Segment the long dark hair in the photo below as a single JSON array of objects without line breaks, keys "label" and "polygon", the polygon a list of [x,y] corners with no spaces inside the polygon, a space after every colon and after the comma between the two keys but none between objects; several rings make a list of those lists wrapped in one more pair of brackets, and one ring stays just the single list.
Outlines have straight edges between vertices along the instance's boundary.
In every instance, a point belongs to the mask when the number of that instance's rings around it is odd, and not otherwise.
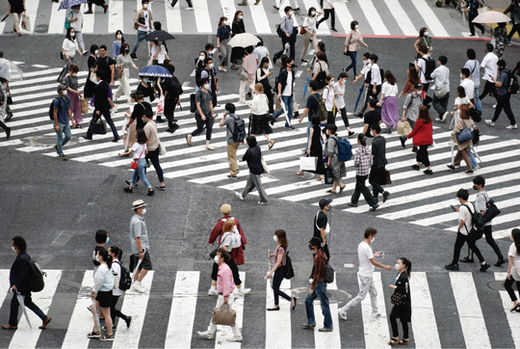
[{"label": "long dark hair", "polygon": [[410,278],[411,277],[412,265],[411,261],[408,259],[404,257],[400,257],[399,260],[401,260],[403,264],[406,268],[406,272],[408,277]]},{"label": "long dark hair", "polygon": [[396,83],[396,79],[392,72],[390,70],[388,70],[384,72],[384,77],[390,85],[395,85]]},{"label": "long dark hair", "polygon": [[517,255],[520,255],[520,229],[516,228],[514,230],[513,228],[511,235],[512,233],[513,241],[517,250]]},{"label": "long dark hair", "polygon": [[408,75],[408,79],[412,85],[414,85],[420,82],[420,79],[417,71],[414,66],[410,67],[409,66]]},{"label": "long dark hair", "polygon": [[117,41],[117,35],[120,34],[121,34],[121,46],[126,42],[124,38],[123,32],[122,31],[118,29],[115,33],[115,37]]},{"label": "long dark hair", "polygon": [[104,261],[106,262],[108,267],[110,268],[112,263],[112,260],[106,248],[100,247],[97,252],[103,260]]},{"label": "long dark hair", "polygon": [[278,239],[278,243],[285,249],[283,250],[287,250],[288,245],[288,241],[287,239],[285,230],[279,229],[274,232],[274,235],[276,235]]},{"label": "long dark hair", "polygon": [[72,41],[75,41],[76,38],[75,37],[73,38],[71,37],[71,33],[73,30],[75,34],[75,32],[74,28],[70,27],[67,30],[66,34],[66,38]]},{"label": "long dark hair", "polygon": [[117,259],[121,262],[123,253],[122,249],[115,245],[109,247],[110,251],[110,252],[114,254]]},{"label": "long dark hair", "polygon": [[239,10],[238,9],[235,13],[233,20],[233,23],[237,23],[241,20],[238,18],[241,13],[243,16],[243,11]]},{"label": "long dark hair", "polygon": [[138,129],[137,132],[137,142],[140,144],[145,144],[147,140],[146,134],[145,133],[143,129]]},{"label": "long dark hair", "polygon": [[427,124],[431,122],[432,121],[429,112],[428,107],[424,105],[421,105],[419,108],[419,118],[423,119],[424,124]]}]

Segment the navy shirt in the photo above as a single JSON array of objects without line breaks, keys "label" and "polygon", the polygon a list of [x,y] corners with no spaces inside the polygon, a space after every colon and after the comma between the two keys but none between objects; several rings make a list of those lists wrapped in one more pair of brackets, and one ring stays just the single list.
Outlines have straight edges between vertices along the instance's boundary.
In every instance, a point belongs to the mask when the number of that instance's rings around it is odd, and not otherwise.
[{"label": "navy shirt", "polygon": [[55,98],[54,103],[54,107],[53,105],[54,110],[57,110],[57,118],[59,123],[64,124],[68,124],[69,117],[68,112],[68,111],[70,107],[70,102],[68,97],[64,96],[65,97],[59,97]]},{"label": "navy shirt", "polygon": [[11,286],[15,285],[20,292],[28,288],[28,283],[31,275],[30,256],[25,252],[20,252],[17,256],[11,268],[10,273],[10,284]]},{"label": "navy shirt", "polygon": [[306,103],[306,109],[307,107],[309,109],[308,118],[310,122],[312,116],[316,114],[321,97],[319,93],[314,93],[309,96]]},{"label": "navy shirt", "polygon": [[228,39],[230,36],[231,29],[227,24],[226,26],[222,26],[218,27],[216,36],[222,40]]},{"label": "navy shirt", "polygon": [[501,87],[497,87],[497,91],[498,95],[503,96],[507,94],[507,90],[506,88],[509,76],[509,72],[505,69],[504,68],[501,72],[500,70],[500,75],[498,79],[495,81],[503,83],[502,84]]}]

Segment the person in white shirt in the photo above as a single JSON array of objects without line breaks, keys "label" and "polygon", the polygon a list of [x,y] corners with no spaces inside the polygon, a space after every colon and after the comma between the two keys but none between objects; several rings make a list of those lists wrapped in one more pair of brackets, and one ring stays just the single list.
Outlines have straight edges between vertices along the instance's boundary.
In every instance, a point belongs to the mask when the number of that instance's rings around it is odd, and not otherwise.
[{"label": "person in white shirt", "polygon": [[515,229],[512,230],[510,237],[512,242],[508,251],[508,261],[507,276],[504,284],[505,288],[509,295],[513,304],[512,311],[520,312],[520,307],[512,286],[515,281],[516,283],[517,289],[520,293],[520,229]]},{"label": "person in white shirt", "polygon": [[310,7],[308,11],[308,15],[304,20],[302,27],[305,31],[304,38],[304,44],[302,53],[301,58],[301,62],[309,62],[305,57],[306,56],[310,41],[312,40],[312,42],[315,53],[318,51],[318,40],[316,34],[316,18],[318,14],[315,7]]},{"label": "person in white shirt", "polygon": [[459,216],[457,228],[457,234],[454,249],[452,262],[444,267],[446,270],[455,271],[459,271],[458,260],[459,262],[460,251],[464,244],[466,242],[471,250],[476,254],[481,264],[480,271],[484,272],[491,266],[486,261],[476,245],[474,235],[477,234],[472,232],[472,215],[475,208],[471,208],[468,200],[469,194],[466,189],[459,189],[456,194],[460,204],[462,204],[458,207],[451,205],[453,210],[459,213]]},{"label": "person in white shirt", "polygon": [[77,42],[82,53],[84,55],[89,52],[85,49],[85,45],[84,43],[82,34],[83,20],[83,15],[80,9],[80,5],[75,5],[77,6],[73,6],[67,10],[66,17],[71,27],[75,30]]},{"label": "person in white shirt", "polygon": [[381,71],[377,63],[379,57],[375,54],[371,54],[370,57],[371,66],[370,67],[370,79],[369,86],[367,92],[367,100],[373,99],[378,100],[378,96],[381,91],[382,85],[382,81],[383,77],[381,75]]},{"label": "person in white shirt", "polygon": [[359,244],[357,249],[359,262],[358,276],[359,280],[359,294],[338,310],[338,313],[341,319],[347,320],[348,311],[365,299],[368,292],[370,295],[372,311],[372,317],[375,318],[384,316],[378,311],[377,304],[377,292],[373,280],[373,274],[375,267],[381,268],[391,272],[391,266],[381,264],[374,259],[381,256],[381,252],[373,253],[371,245],[375,240],[377,232],[376,229],[370,227],[365,230],[363,241]]},{"label": "person in white shirt", "polygon": [[431,76],[427,77],[427,65],[429,61],[433,60],[429,54],[429,51],[426,45],[423,44],[419,46],[419,54],[422,56],[414,61],[415,68],[419,75],[420,81],[423,87],[423,99],[425,104],[428,105],[432,100],[427,94],[431,81]]},{"label": "person in white shirt", "polygon": [[354,131],[351,131],[349,121],[347,115],[344,96],[345,92],[345,87],[347,80],[348,76],[346,72],[341,72],[338,78],[338,80],[334,85],[334,103],[336,107],[336,114],[339,110],[345,126],[348,132],[348,136],[354,135]]},{"label": "person in white shirt", "polygon": [[324,15],[316,24],[316,28],[318,28],[321,23],[325,21],[329,18],[330,15],[331,19],[331,25],[330,30],[334,32],[338,32],[335,28],[335,10],[333,4],[333,0],[320,0],[321,7],[322,7],[324,11]]},{"label": "person in white shirt", "polygon": [[[360,88],[359,94],[357,98],[358,102],[364,89],[368,89],[369,83],[368,78],[368,74],[371,68],[370,53],[366,51],[363,55],[363,67],[359,75],[356,76],[351,84],[355,84],[359,79],[364,79],[363,85]],[[363,106],[361,112],[354,114],[359,117],[362,118],[365,111],[368,105],[367,103],[368,99],[368,90],[364,97]]]},{"label": "person in white shirt", "polygon": [[397,97],[398,93],[398,88],[395,76],[393,74],[391,71],[387,70],[384,74],[384,78],[385,80],[382,86],[382,90],[378,105],[381,109],[381,118],[387,127],[386,130],[387,133],[391,133],[393,129],[397,129],[397,123],[399,118],[398,103]]},{"label": "person in white shirt", "polygon": [[486,54],[482,60],[480,67],[483,71],[482,78],[485,82],[484,88],[482,92],[479,97],[481,101],[486,95],[490,93],[494,94],[496,89],[494,81],[497,75],[498,67],[498,56],[494,52],[494,47],[492,44],[488,43],[485,50]]},{"label": "person in white shirt", "polygon": [[270,138],[269,134],[272,133],[272,129],[269,124],[270,117],[269,114],[269,106],[268,99],[264,91],[263,85],[260,83],[255,83],[255,92],[252,100],[248,104],[251,109],[252,118],[251,119],[251,135],[256,136],[257,134],[261,134],[267,139],[268,143],[268,148],[270,151],[276,142]]},{"label": "person in white shirt", "polygon": [[322,94],[322,99],[325,105],[328,115],[327,124],[335,124],[335,113],[333,113],[334,105],[334,78],[332,75],[328,75],[325,80],[326,85],[323,89]]},{"label": "person in white shirt", "polygon": [[439,118],[442,118],[448,107],[450,86],[449,83],[449,68],[446,67],[447,57],[443,56],[439,56],[437,63],[437,68],[431,73],[431,77],[433,81],[432,89],[434,94],[433,101],[433,108],[438,112]]},{"label": "person in white shirt", "polygon": [[158,65],[162,65],[166,59],[170,61],[170,59],[166,51],[164,44],[160,43],[158,39],[156,38],[153,42],[150,53],[151,57],[151,63],[155,65],[160,64]]},{"label": "person in white shirt", "polygon": [[114,277],[114,287],[112,291],[112,303],[110,307],[110,313],[113,323],[115,327],[115,320],[116,316],[124,320],[128,329],[130,326],[132,317],[124,315],[121,311],[116,309],[116,307],[118,300],[125,292],[119,288],[119,284],[121,279],[121,266],[122,250],[117,246],[111,246],[108,250],[109,254],[112,258],[111,271]]},{"label": "person in white shirt", "polygon": [[131,57],[135,60],[137,59],[136,52],[138,48],[141,43],[147,36],[151,29],[152,18],[152,14],[149,8],[149,0],[142,0],[142,7],[137,13],[134,19],[134,27],[137,31],[137,40],[131,52]]},{"label": "person in white shirt", "polygon": [[61,52],[62,59],[65,61],[64,69],[61,72],[57,80],[58,82],[62,82],[68,73],[70,69],[70,65],[74,62],[74,58],[77,52],[81,57],[83,52],[81,52],[75,37],[75,31],[71,26],[67,31],[66,36],[62,43]]},{"label": "person in white shirt", "polygon": [[478,111],[482,112],[481,102],[479,97],[480,77],[480,67],[479,69],[480,63],[476,58],[476,54],[473,48],[469,48],[466,53],[468,59],[464,65],[464,68],[467,68],[470,72],[471,78],[474,83],[474,93],[475,107]]},{"label": "person in white shirt", "polygon": [[474,98],[475,92],[474,83],[472,79],[470,77],[470,72],[468,68],[463,68],[462,67],[460,76],[461,80],[460,85],[461,86],[463,87],[465,91],[466,97],[474,103]]}]

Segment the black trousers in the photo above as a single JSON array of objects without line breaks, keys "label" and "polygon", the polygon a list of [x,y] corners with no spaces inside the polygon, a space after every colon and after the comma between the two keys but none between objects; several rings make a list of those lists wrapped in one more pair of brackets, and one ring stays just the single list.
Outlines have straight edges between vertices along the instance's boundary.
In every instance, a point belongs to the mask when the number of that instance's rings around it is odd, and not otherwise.
[{"label": "black trousers", "polygon": [[428,153],[428,145],[421,145],[418,150],[416,154],[416,161],[423,164],[427,167],[431,165],[430,164]]},{"label": "black trousers", "polygon": [[506,278],[504,285],[506,290],[508,293],[511,299],[511,301],[515,302],[517,299],[512,286],[514,282],[515,284],[516,282],[517,291],[519,291],[520,293],[520,281],[517,281],[513,279],[514,278],[508,279]]},{"label": "black trousers", "polygon": [[472,10],[470,10],[468,14],[469,28],[472,35],[475,35],[475,26],[481,30],[483,33],[485,29],[483,25],[479,23],[472,23],[473,19],[478,16],[478,10],[476,9]]},{"label": "black trousers", "polygon": [[127,316],[122,313],[118,310],[116,308],[117,303],[120,296],[114,296],[113,294],[112,298],[112,302],[110,308],[110,312],[113,324],[115,324],[115,320],[116,316],[126,321],[127,320]]},{"label": "black trousers", "polygon": [[376,167],[372,166],[370,171],[369,178],[369,182],[372,186],[373,190],[373,195],[376,199],[379,193],[384,193],[384,190],[380,183],[382,183],[385,175],[385,169],[384,167],[378,168],[374,168]]},{"label": "black trousers", "polygon": [[327,124],[332,125],[330,124],[335,125],[335,113],[334,115],[333,111],[327,111]]},{"label": "black trousers", "polygon": [[291,297],[289,296],[284,292],[280,290],[280,286],[285,276],[286,271],[286,267],[285,266],[281,266],[276,269],[276,270],[273,276],[273,281],[272,285],[274,296],[274,305],[277,306],[279,305],[279,296],[280,296],[289,301],[291,301]]},{"label": "black trousers", "polygon": [[272,114],[274,113],[274,98],[273,94],[272,89],[264,89],[264,93],[265,93],[268,99],[269,113]]},{"label": "black trousers", "polygon": [[484,97],[490,93],[496,96],[496,89],[495,84],[486,80],[483,91],[482,92],[479,97],[479,98],[481,101]]},{"label": "black trousers", "polygon": [[201,116],[197,113],[195,113],[195,116],[197,128],[190,134],[193,136],[197,136],[201,134],[204,130],[205,127],[206,129],[206,140],[211,140],[212,130],[213,125],[214,121],[210,114],[206,115],[206,120],[202,120]]},{"label": "black trousers", "polygon": [[175,123],[174,113],[175,109],[178,99],[178,97],[173,97],[175,98],[165,98],[164,105],[164,115],[168,121],[168,127],[170,130]]},{"label": "black trousers", "polygon": [[513,24],[512,28],[510,32],[507,37],[508,37],[509,42],[510,41],[512,37],[515,33],[515,32],[519,34],[520,36],[520,23],[516,23],[518,24]]},{"label": "black trousers", "polygon": [[331,19],[331,29],[335,29],[335,9],[333,8],[331,9],[324,9],[324,14],[323,18],[318,21],[316,27],[319,27],[320,24],[325,21],[329,18],[330,15]]},{"label": "black trousers", "polygon": [[378,100],[378,96],[381,90],[382,86],[383,85],[377,85],[376,88],[376,94],[373,94],[373,85],[369,84],[366,96],[365,103],[361,112],[362,113],[364,113],[368,105],[369,100],[372,98],[376,100]]},{"label": "black trousers", "polygon": [[[231,257],[231,261],[225,263],[230,267],[233,275],[234,282],[236,286],[241,285],[241,281],[238,269],[238,267],[235,263],[233,259]],[[218,271],[218,264],[214,263],[213,264],[211,277],[213,281],[217,281]]]},{"label": "black trousers", "polygon": [[[399,337],[397,318],[393,310],[390,315],[390,320],[392,331],[392,336],[395,337]],[[407,322],[400,319],[401,324],[403,329],[403,334],[402,338],[404,339],[408,339],[409,337],[409,333],[408,324]]]},{"label": "black trousers", "polygon": [[[350,126],[346,110],[345,106],[344,108],[339,109],[339,110],[341,114],[342,119],[346,128],[348,128]],[[336,114],[338,112],[337,108],[336,110]]]},{"label": "black trousers", "polygon": [[[43,322],[47,316],[43,312],[32,300],[30,291],[19,291],[24,297],[24,302],[25,306],[34,312]],[[10,306],[9,325],[13,326],[17,326],[18,322],[18,312],[20,305],[17,296],[15,292],[13,292],[11,301]]]},{"label": "black trousers", "polygon": [[516,124],[516,121],[514,116],[512,110],[510,102],[510,96],[509,92],[502,96],[497,93],[496,96],[497,103],[492,121],[495,122],[499,117],[503,109],[511,124],[512,125]]},{"label": "black trousers", "polygon": [[[103,116],[110,127],[113,134],[114,139],[120,138],[119,137],[115,125],[111,117],[109,109],[103,110],[101,110],[95,109],[92,118],[97,118]],[[86,135],[88,138],[92,138],[93,132],[90,126],[89,127]],[[97,112],[99,112],[99,115],[97,115]]]},{"label": "black trousers", "polygon": [[159,155],[160,148],[158,148],[152,151],[149,150],[147,156],[150,161],[154,167],[155,170],[157,174],[160,183],[164,181],[163,171],[162,168],[160,164]]},{"label": "black trousers", "polygon": [[7,131],[9,128],[4,122],[0,121],[0,126],[3,130],[4,128],[4,131]]},{"label": "black trousers", "polygon": [[[486,241],[487,242],[489,246],[491,246],[497,256],[499,260],[504,260],[504,258],[497,244],[492,235],[492,226],[490,225],[488,226],[484,226],[484,234]],[[468,247],[468,257],[469,257],[473,258],[473,254],[472,252],[470,257],[470,251]]]},{"label": "black trousers", "polygon": [[460,251],[466,241],[471,250],[476,254],[478,258],[481,263],[485,261],[480,251],[476,245],[474,240],[468,235],[464,235],[459,232],[458,231],[454,247],[454,250],[452,264],[458,264],[459,259],[460,255]]},{"label": "black trousers", "polygon": [[379,201],[373,196],[368,188],[365,184],[366,180],[368,176],[367,175],[363,176],[356,175],[356,184],[355,189],[351,197],[351,201],[353,204],[357,204],[360,196],[362,193],[368,205],[373,206]]},{"label": "black trousers", "polygon": [[282,43],[282,49],[274,55],[274,60],[277,60],[282,56],[285,49],[285,44],[289,42],[289,56],[291,59],[295,59],[295,48],[296,36],[294,35],[289,36],[291,37],[283,36],[281,37]]},{"label": "black trousers", "polygon": [[447,93],[444,97],[440,98],[439,98],[434,95],[433,100],[433,107],[437,112],[439,114],[439,118],[442,118],[443,115],[447,110],[449,98],[449,93]]}]

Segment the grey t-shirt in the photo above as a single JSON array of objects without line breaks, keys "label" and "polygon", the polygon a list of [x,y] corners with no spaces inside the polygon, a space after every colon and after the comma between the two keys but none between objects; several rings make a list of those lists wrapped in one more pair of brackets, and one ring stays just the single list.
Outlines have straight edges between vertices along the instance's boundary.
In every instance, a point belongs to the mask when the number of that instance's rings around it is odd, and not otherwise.
[{"label": "grey t-shirt", "polygon": [[207,116],[211,112],[210,107],[211,96],[209,92],[205,92],[201,90],[197,91],[195,97],[196,102],[200,102],[200,106],[203,113]]},{"label": "grey t-shirt", "polygon": [[[475,210],[479,212],[488,210],[487,209],[487,201],[489,201],[489,196],[485,190],[484,190],[476,194],[476,200],[474,204],[474,206]],[[484,225],[486,226],[490,226],[492,222],[488,222]]]},{"label": "grey t-shirt", "polygon": [[144,220],[140,215],[134,214],[131,219],[130,226],[130,240],[132,251],[134,254],[139,252],[137,246],[135,239],[137,237],[139,237],[141,241],[141,245],[143,249],[149,250],[149,245],[148,234],[146,224]]},{"label": "grey t-shirt", "polygon": [[231,144],[236,143],[233,139],[233,135],[235,124],[235,119],[238,118],[235,114],[230,114],[224,119],[223,124],[226,128],[226,136],[227,144]]}]

